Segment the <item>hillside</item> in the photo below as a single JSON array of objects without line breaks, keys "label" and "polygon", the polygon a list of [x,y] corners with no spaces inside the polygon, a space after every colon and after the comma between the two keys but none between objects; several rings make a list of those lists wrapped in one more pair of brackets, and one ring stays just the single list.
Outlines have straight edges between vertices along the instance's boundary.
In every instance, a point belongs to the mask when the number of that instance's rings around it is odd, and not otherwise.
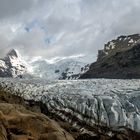
[{"label": "hillside", "polygon": [[129,36],[123,36],[119,37],[115,40],[111,41],[106,44],[104,49],[99,51],[98,58],[96,62],[91,64],[90,68],[89,69],[86,73],[81,76],[81,78],[85,79],[86,78],[104,78],[123,79],[135,79],[140,78],[140,44],[139,42],[140,36],[137,34]]}]

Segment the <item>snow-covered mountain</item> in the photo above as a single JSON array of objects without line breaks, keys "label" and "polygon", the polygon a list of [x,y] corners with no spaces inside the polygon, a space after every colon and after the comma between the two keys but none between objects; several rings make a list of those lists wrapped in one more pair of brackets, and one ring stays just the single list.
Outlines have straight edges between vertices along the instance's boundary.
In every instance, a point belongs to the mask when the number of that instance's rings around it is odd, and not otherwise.
[{"label": "snow-covered mountain", "polygon": [[140,132],[140,101],[139,103],[140,97],[140,80],[113,80],[105,79],[83,80],[69,80],[49,81],[38,79],[34,80],[14,79],[0,79],[0,88],[12,94],[15,94],[24,98],[30,100],[40,101],[46,104],[46,109],[62,118],[64,120],[70,123],[75,127],[80,128],[78,129],[85,132],[92,130],[91,128],[96,124],[106,126],[112,127],[117,130],[123,127],[130,128],[136,131]]},{"label": "snow-covered mountain", "polygon": [[76,59],[68,58],[69,59],[65,59],[54,62],[56,63],[51,63],[44,59],[37,60],[30,63],[30,64],[32,67],[33,71],[33,75],[50,80],[65,79],[78,79],[80,76],[82,74],[88,70],[89,66],[87,63],[84,63],[77,60]]},{"label": "snow-covered mountain", "polygon": [[88,63],[84,63],[77,57],[71,58],[59,59],[52,63],[45,59],[37,59],[31,58],[29,62],[28,60],[28,64],[25,60],[24,57],[21,56],[17,50],[13,49],[7,53],[6,58],[0,59],[0,77],[12,77],[29,78],[33,77],[44,78],[48,80],[69,79],[76,79],[80,77],[80,75],[87,71],[89,67],[90,66],[86,64]]},{"label": "snow-covered mountain", "polygon": [[18,52],[17,50],[13,49],[11,50],[7,53],[7,54],[5,58],[1,59],[0,60],[0,77],[20,77],[25,74],[28,70],[28,67],[27,63],[26,63]]}]

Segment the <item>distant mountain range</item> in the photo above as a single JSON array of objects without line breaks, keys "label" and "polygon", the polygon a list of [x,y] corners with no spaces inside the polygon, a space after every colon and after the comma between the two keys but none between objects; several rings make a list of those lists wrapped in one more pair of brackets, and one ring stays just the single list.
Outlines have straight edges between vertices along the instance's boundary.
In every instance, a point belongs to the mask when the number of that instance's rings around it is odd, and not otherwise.
[{"label": "distant mountain range", "polygon": [[0,77],[9,77],[18,78],[16,77],[23,78],[32,78],[34,77],[39,78],[43,78],[48,80],[69,79],[78,79],[82,74],[88,70],[89,66],[87,63],[84,63],[79,60],[77,56],[77,58],[70,58],[59,60],[54,63],[51,63],[49,62],[45,59],[39,59],[33,60],[27,63],[24,59],[25,58],[21,56],[17,50],[13,49],[9,51],[5,58],[1,59],[0,60]]},{"label": "distant mountain range", "polygon": [[89,70],[80,77],[81,78],[83,79],[88,78],[100,78],[127,79],[131,79],[136,78],[134,79],[140,78],[140,36],[139,34],[135,34],[133,35],[125,36],[121,36],[114,40],[110,41],[106,44],[105,45],[103,50],[99,50],[98,54],[98,58],[97,61],[91,64]]}]

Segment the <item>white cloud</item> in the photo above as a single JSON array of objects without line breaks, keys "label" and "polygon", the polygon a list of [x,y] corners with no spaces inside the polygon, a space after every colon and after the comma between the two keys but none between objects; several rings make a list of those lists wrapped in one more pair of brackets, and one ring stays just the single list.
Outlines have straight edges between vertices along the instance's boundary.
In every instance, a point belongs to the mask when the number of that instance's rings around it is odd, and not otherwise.
[{"label": "white cloud", "polygon": [[89,54],[93,55],[97,54],[97,50],[103,48],[105,42],[112,39],[117,36],[122,34],[126,34],[139,33],[140,31],[139,27],[140,21],[139,17],[140,9],[140,1],[138,0],[87,0],[23,0],[4,0],[6,1],[0,0],[0,42],[1,40],[0,48],[2,53],[13,47],[20,49],[22,53],[31,56],[40,56],[48,58],[52,58],[62,56],[68,56],[80,54]]}]

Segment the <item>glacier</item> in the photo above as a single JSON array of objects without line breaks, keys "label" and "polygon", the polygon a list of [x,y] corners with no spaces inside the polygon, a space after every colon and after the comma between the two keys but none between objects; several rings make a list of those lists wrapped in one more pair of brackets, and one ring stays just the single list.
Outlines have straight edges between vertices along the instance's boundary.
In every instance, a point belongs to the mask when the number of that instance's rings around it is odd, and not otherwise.
[{"label": "glacier", "polygon": [[89,131],[80,123],[93,127],[95,124],[104,125],[118,129],[118,128],[125,127],[130,128],[140,133],[140,80],[136,80],[132,79],[133,80],[103,79],[98,79],[76,80],[63,80],[49,81],[45,79],[18,79],[4,78],[0,78],[0,88],[3,90],[12,94],[20,96],[27,100],[31,100],[40,101],[44,103],[49,111],[56,114],[64,120],[69,122],[74,126],[84,131]]},{"label": "glacier", "polygon": [[29,63],[32,68],[32,75],[36,76],[34,77],[45,78],[47,80],[52,80],[73,79],[77,79],[84,73],[89,69],[89,64],[85,63],[86,62],[81,62],[81,58],[77,57],[78,58],[67,58],[60,60],[62,59],[55,61],[57,62],[50,63],[48,60],[39,58],[40,59],[33,60],[30,62]]}]

